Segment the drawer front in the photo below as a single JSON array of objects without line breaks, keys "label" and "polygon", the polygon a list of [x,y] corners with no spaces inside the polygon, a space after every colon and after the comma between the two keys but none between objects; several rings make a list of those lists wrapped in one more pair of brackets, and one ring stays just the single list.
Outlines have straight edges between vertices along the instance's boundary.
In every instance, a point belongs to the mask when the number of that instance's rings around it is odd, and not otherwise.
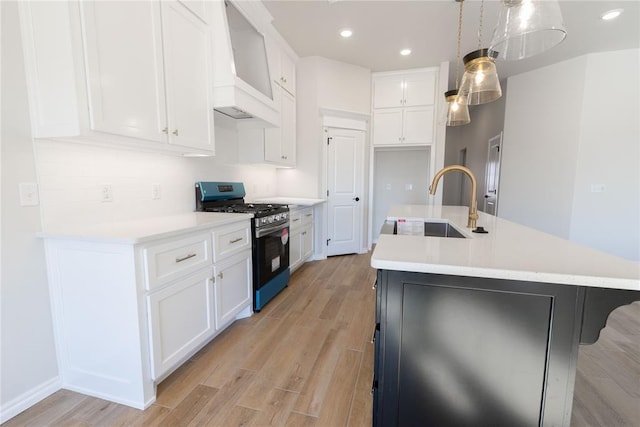
[{"label": "drawer front", "polygon": [[303,225],[308,225],[313,223],[313,208],[308,208],[302,211],[301,212],[302,218],[301,220]]},{"label": "drawer front", "polygon": [[301,227],[302,226],[303,216],[303,211],[301,210],[294,210],[290,211],[290,228],[291,230],[295,230]]},{"label": "drawer front", "polygon": [[243,221],[241,222],[214,229],[212,234],[213,238],[214,256],[214,261],[217,262],[231,255],[247,249],[251,249],[251,238],[250,221]]},{"label": "drawer front", "polygon": [[145,286],[147,290],[151,290],[212,264],[212,245],[209,233],[203,233],[148,246],[144,249],[145,271],[146,275]]}]

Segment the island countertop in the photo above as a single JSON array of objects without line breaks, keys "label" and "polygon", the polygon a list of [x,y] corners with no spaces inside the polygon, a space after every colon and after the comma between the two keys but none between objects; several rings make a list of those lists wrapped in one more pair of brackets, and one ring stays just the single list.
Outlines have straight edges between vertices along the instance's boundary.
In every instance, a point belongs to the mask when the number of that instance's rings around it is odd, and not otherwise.
[{"label": "island countertop", "polygon": [[417,205],[398,205],[390,209],[387,219],[400,221],[405,223],[431,221],[447,221],[464,234],[464,239],[454,238],[428,237],[417,235],[397,235],[381,234],[371,258],[371,266],[378,269],[463,276],[492,278],[640,291],[640,264],[618,257],[487,214],[479,212],[478,225],[488,230],[488,234],[477,234],[466,228],[468,208],[462,206]]}]

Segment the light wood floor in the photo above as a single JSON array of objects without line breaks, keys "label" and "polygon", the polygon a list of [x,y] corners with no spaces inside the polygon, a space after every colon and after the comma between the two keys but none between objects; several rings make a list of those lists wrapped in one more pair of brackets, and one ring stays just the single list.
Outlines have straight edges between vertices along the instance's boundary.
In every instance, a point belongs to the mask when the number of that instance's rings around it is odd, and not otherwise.
[{"label": "light wood floor", "polygon": [[[370,392],[373,368],[373,347],[370,342],[374,321],[375,295],[372,287],[376,271],[369,267],[369,255],[349,255],[306,264],[293,275],[289,286],[257,315],[236,322],[158,386],[157,401],[145,412],[64,390],[58,392],[7,422],[2,426],[186,426],[190,425],[239,426],[252,425],[337,427],[342,426],[371,426],[372,401]],[[572,426],[640,426],[640,302],[615,310],[596,345],[580,347]]]}]

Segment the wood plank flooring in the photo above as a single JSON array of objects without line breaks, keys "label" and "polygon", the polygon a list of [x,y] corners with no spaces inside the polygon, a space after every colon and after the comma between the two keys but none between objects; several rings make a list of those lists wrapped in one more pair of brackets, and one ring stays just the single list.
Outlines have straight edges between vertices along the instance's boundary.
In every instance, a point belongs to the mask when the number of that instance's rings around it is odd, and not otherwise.
[{"label": "wood plank flooring", "polygon": [[[375,294],[372,288],[376,271],[369,266],[369,254],[332,257],[325,261],[307,263],[294,273],[290,285],[258,314],[236,322],[189,360],[158,386],[157,400],[149,409],[142,411],[65,390],[61,390],[5,423],[5,427],[26,426],[286,426],[305,427],[372,426],[372,402],[370,393],[373,367],[373,346],[370,342],[375,313]],[[640,426],[640,302],[615,310],[597,344],[580,348],[572,422],[572,426]]]}]

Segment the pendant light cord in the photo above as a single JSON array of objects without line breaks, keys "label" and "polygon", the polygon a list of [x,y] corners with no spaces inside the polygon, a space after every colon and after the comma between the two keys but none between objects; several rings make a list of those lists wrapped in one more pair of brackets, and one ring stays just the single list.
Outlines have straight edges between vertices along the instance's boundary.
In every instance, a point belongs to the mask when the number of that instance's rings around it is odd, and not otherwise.
[{"label": "pendant light cord", "polygon": [[464,0],[459,0],[460,4],[459,10],[458,31],[457,45],[456,66],[456,77],[455,81],[456,85],[456,90],[459,89],[459,68],[460,56],[461,36],[462,24],[463,10],[463,6]]},{"label": "pendant light cord", "polygon": [[482,38],[483,22],[483,18],[484,0],[481,1],[480,12],[480,18],[478,34],[478,50],[482,49],[481,42],[482,44]]}]

